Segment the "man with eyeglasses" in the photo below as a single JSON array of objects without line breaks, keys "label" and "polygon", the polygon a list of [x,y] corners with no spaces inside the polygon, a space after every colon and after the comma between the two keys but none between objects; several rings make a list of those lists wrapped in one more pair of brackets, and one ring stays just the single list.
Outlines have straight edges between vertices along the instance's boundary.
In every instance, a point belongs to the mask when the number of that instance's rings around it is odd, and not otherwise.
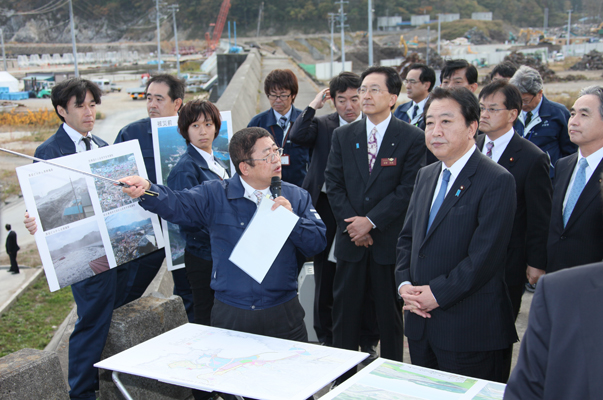
[{"label": "man with eyeglasses", "polygon": [[555,176],[555,165],[557,160],[576,152],[578,147],[571,142],[568,133],[568,127],[569,113],[566,107],[561,104],[548,100],[543,93],[543,81],[538,71],[528,66],[521,66],[509,82],[518,88],[522,97],[522,110],[514,126],[519,135],[532,142],[548,155],[550,160],[550,176],[552,180]]},{"label": "man with eyeglasses", "polygon": [[[307,341],[307,333],[303,319],[305,314],[297,298],[297,271],[296,250],[309,257],[323,250],[326,244],[324,224],[313,208],[309,194],[304,190],[287,182],[282,182],[282,195],[274,199],[273,210],[281,206],[300,217],[298,221],[261,284],[256,281],[229,260],[231,253],[255,214],[260,202],[269,201],[271,178],[281,175],[281,161],[282,149],[278,148],[271,135],[264,129],[255,127],[243,129],[232,136],[229,146],[229,154],[237,172],[231,179],[207,181],[189,190],[174,191],[136,176],[121,179],[133,187],[123,191],[134,198],[140,197],[140,205],[145,209],[155,213],[166,220],[181,226],[204,227],[209,231],[213,263],[211,287],[215,292],[215,299],[211,317],[211,326],[298,341]],[[158,197],[149,197],[143,193],[149,189],[160,193]]]},{"label": "man with eyeglasses", "polygon": [[[324,251],[314,257],[315,294],[314,301],[314,328],[320,343],[331,346],[333,342],[332,326],[333,284],[336,268],[336,264],[328,259],[334,240],[337,225],[326,193],[325,170],[330,149],[333,131],[337,128],[356,121],[362,118],[359,90],[361,84],[360,77],[353,72],[342,72],[331,80],[328,88],[320,91],[309,105],[297,119],[291,130],[290,137],[294,143],[311,148],[313,154],[307,176],[301,186],[311,194],[313,203],[326,226],[327,246]],[[379,336],[373,303],[371,299],[366,300],[360,344],[361,351],[369,353],[373,356],[377,356],[375,350],[379,340]],[[317,110],[322,108],[328,100],[332,100],[336,109],[334,113],[318,117],[315,116]]]},{"label": "man with eyeglasses", "polygon": [[307,172],[310,158],[308,147],[299,145],[291,141],[290,136],[291,128],[302,111],[293,106],[298,91],[298,82],[294,73],[288,69],[275,69],[268,74],[264,81],[264,91],[272,108],[253,117],[247,127],[262,127],[271,133],[279,147],[283,148],[284,152],[281,159],[282,171],[282,180],[301,187]]},{"label": "man with eyeglasses", "polygon": [[518,89],[504,80],[498,80],[484,87],[480,93],[480,116],[479,127],[482,134],[478,135],[476,142],[478,148],[484,154],[508,170],[515,179],[516,187],[517,207],[514,218],[512,235],[505,259],[505,282],[509,291],[515,319],[519,313],[526,276],[533,282],[545,271],[547,260],[547,252],[546,248],[551,211],[552,185],[549,176],[549,164],[547,155],[532,143],[519,136],[512,126],[521,110],[521,95]]},{"label": "man with eyeglasses", "polygon": [[436,76],[433,69],[424,64],[415,63],[410,66],[406,78],[403,82],[406,87],[407,92],[407,96],[411,101],[401,105],[394,111],[394,116],[423,130],[425,129],[425,122],[423,116],[423,109],[429,95],[435,84]]},{"label": "man with eyeglasses", "polygon": [[[334,282],[333,327],[334,346],[352,350],[358,350],[362,315],[362,306],[367,295],[374,299],[381,342],[381,357],[401,361],[403,352],[403,330],[400,304],[397,300],[393,277],[396,254],[396,238],[402,227],[412,192],[417,171],[424,165],[426,147],[424,132],[391,116],[402,85],[399,74],[391,67],[371,67],[361,74],[362,84],[358,90],[364,115],[363,119],[336,129],[333,134],[332,145],[325,172],[327,193],[337,225],[335,252],[337,265]],[[345,379],[355,373],[353,369],[339,380]]]}]

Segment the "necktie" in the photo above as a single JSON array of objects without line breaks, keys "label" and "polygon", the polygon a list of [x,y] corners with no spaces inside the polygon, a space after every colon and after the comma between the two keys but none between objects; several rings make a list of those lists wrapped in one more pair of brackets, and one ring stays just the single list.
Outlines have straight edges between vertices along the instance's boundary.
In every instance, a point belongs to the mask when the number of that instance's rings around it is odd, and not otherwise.
[{"label": "necktie", "polygon": [[579,168],[576,174],[574,182],[572,187],[563,213],[563,217],[564,227],[566,226],[568,221],[579,198],[581,193],[585,186],[586,182],[586,177],[585,170],[588,165],[587,159],[582,158],[579,163]]},{"label": "necktie", "polygon": [[287,124],[287,118],[283,116],[281,118],[280,116],[279,123],[280,127],[284,130]]},{"label": "necktie", "polygon": [[434,220],[445,198],[447,188],[451,173],[448,169],[444,169],[442,176],[442,182],[439,191],[431,209],[428,222],[427,231],[428,231]]},{"label": "necktie", "polygon": [[417,114],[419,107],[418,105],[415,105],[413,109],[412,118],[411,116],[411,121],[413,121],[417,115]]},{"label": "necktie", "polygon": [[486,144],[487,151],[486,155],[490,158],[492,159],[492,149],[494,146],[494,142],[491,141]]},{"label": "necktie", "polygon": [[377,130],[375,126],[370,133],[367,147],[368,153],[369,174],[373,172],[372,171],[376,158],[378,149],[377,146],[377,137],[376,139]]},{"label": "necktie", "polygon": [[82,137],[82,139],[80,140],[84,141],[86,147],[86,151],[91,150],[91,138],[87,137]]},{"label": "necktie", "polygon": [[254,194],[257,198],[257,202],[258,208],[264,196],[262,192],[258,190],[256,190],[255,189]]},{"label": "necktie", "polygon": [[527,127],[531,121],[533,116],[531,111],[527,112],[527,113],[524,125],[527,129]]}]

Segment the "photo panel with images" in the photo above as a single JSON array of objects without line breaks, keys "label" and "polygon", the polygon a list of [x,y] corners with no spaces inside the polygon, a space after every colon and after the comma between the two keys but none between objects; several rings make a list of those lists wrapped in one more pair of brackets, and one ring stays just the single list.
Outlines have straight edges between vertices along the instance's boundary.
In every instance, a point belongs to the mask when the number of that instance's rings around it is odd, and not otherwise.
[{"label": "photo panel with images", "polygon": [[[136,159],[133,153],[104,160],[90,164],[91,173],[114,180],[118,180],[124,177],[129,176],[139,175],[139,171],[136,163]],[[122,192],[122,188],[109,181],[94,178],[94,181],[102,211],[105,212],[137,202],[137,199],[133,199]]]},{"label": "photo panel with images", "polygon": [[154,225],[148,212],[145,211],[136,204],[133,204],[120,211],[106,216],[105,221],[114,255],[117,265],[121,265],[125,263],[151,253],[159,249],[158,242],[154,229]]},{"label": "photo panel with images", "polygon": [[77,221],[63,227],[66,229],[57,229],[56,233],[46,236],[46,241],[52,261],[53,269],[60,289],[106,271],[110,269],[99,226],[96,218],[83,221]]}]

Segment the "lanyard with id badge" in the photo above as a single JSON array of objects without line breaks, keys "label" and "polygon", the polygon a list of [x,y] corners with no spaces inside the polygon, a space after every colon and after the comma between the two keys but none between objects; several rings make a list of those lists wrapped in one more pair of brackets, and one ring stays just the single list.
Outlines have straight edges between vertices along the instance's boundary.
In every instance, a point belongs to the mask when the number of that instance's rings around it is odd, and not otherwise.
[{"label": "lanyard with id badge", "polygon": [[[285,144],[288,143],[287,139],[291,126],[291,121],[289,120],[284,130],[283,131],[283,140],[281,144],[280,144],[283,149],[285,148]],[[283,153],[280,158],[281,162],[281,166],[289,166],[290,164],[290,159],[288,154]],[[274,130],[271,126],[273,137],[275,137],[274,132]]]}]

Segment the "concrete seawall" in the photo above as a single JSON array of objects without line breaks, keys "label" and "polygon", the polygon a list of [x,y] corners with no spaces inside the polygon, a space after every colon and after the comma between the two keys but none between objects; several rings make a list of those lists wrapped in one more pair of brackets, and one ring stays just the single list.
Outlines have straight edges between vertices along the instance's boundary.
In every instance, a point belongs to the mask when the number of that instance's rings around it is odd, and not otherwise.
[{"label": "concrete seawall", "polygon": [[256,115],[256,108],[258,100],[258,91],[260,90],[261,72],[261,59],[257,49],[252,49],[249,53],[245,62],[239,68],[231,80],[228,86],[216,104],[217,108],[222,111],[232,111],[233,131],[235,132],[246,127],[251,118]]}]

